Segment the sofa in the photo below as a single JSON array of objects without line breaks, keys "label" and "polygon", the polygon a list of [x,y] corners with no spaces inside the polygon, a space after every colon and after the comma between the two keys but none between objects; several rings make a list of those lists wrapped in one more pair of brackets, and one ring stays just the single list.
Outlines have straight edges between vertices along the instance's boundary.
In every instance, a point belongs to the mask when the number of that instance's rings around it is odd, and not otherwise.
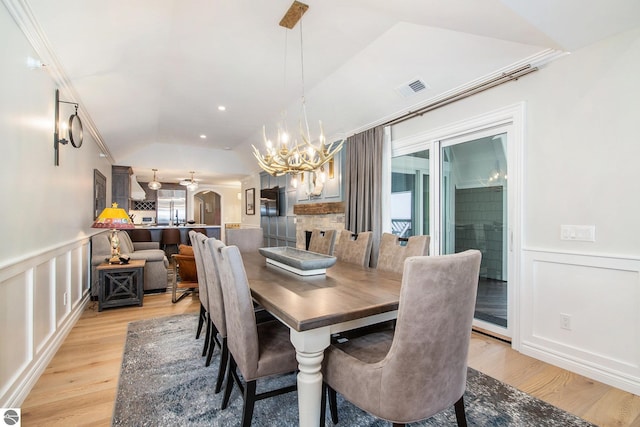
[{"label": "sofa", "polygon": [[[158,291],[166,291],[168,280],[168,275],[167,270],[169,266],[168,260],[164,251],[159,248],[159,242],[132,242],[129,234],[125,231],[120,231],[118,235],[120,242],[120,254],[127,255],[133,260],[145,260],[143,288],[145,292]],[[98,282],[99,278],[97,268],[98,266],[111,256],[110,235],[110,230],[105,232],[92,236],[91,243],[91,296],[98,296]]]}]

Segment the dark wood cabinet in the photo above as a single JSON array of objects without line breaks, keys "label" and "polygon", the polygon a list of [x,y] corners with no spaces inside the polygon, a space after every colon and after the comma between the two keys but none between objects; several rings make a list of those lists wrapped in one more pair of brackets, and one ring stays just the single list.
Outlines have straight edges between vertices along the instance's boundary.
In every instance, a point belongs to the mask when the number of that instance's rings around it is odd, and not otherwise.
[{"label": "dark wood cabinet", "polygon": [[117,203],[119,207],[129,211],[130,207],[129,205],[130,199],[130,177],[133,172],[130,166],[112,166],[112,202]]}]

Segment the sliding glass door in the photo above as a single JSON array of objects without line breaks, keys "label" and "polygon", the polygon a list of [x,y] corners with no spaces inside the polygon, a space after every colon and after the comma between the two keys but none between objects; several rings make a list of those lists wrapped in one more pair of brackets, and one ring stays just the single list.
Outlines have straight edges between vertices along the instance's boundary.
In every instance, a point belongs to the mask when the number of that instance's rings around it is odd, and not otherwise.
[{"label": "sliding glass door", "polygon": [[513,300],[509,286],[510,280],[513,276],[511,254],[509,245],[514,202],[513,192],[509,185],[509,144],[514,131],[511,124],[506,123],[459,134],[451,137],[446,136],[419,144],[418,150],[396,149],[392,161],[391,228],[393,233],[402,236],[431,234],[430,255],[458,253],[468,249],[479,249],[482,253],[482,258],[474,325],[503,337],[511,337],[511,313],[509,302]]},{"label": "sliding glass door", "polygon": [[482,253],[482,257],[475,314],[476,319],[502,332],[508,327],[508,252],[507,248],[508,218],[508,189],[507,132],[497,133],[492,132],[484,136],[474,135],[440,142],[440,162],[443,173],[440,183],[440,249],[442,254],[458,253],[470,249],[479,249]]}]

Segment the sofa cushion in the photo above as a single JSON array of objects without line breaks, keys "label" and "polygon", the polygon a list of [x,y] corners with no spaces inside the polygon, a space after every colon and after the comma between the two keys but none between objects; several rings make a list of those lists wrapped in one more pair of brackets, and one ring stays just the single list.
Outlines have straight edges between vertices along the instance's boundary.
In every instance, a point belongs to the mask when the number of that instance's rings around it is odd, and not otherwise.
[{"label": "sofa cushion", "polygon": [[120,253],[123,254],[129,254],[135,251],[134,246],[129,235],[125,230],[118,232],[118,236],[120,241]]},{"label": "sofa cushion", "polygon": [[160,249],[160,243],[158,242],[133,242],[134,251],[143,250],[156,249]]},{"label": "sofa cushion", "polygon": [[157,249],[159,250],[142,250],[133,252],[128,254],[132,260],[144,260],[148,262],[158,261],[162,261],[166,259],[166,255],[165,255],[164,251]]}]

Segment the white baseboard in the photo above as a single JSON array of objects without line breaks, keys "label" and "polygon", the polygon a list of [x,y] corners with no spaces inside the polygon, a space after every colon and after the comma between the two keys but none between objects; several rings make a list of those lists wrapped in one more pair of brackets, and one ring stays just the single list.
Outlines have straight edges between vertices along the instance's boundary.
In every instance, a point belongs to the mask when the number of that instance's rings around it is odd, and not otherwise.
[{"label": "white baseboard", "polygon": [[636,379],[614,371],[604,366],[588,365],[583,361],[571,358],[570,356],[551,352],[544,348],[540,348],[527,342],[522,342],[521,353],[534,358],[600,382],[636,395],[640,395],[640,385]]}]

